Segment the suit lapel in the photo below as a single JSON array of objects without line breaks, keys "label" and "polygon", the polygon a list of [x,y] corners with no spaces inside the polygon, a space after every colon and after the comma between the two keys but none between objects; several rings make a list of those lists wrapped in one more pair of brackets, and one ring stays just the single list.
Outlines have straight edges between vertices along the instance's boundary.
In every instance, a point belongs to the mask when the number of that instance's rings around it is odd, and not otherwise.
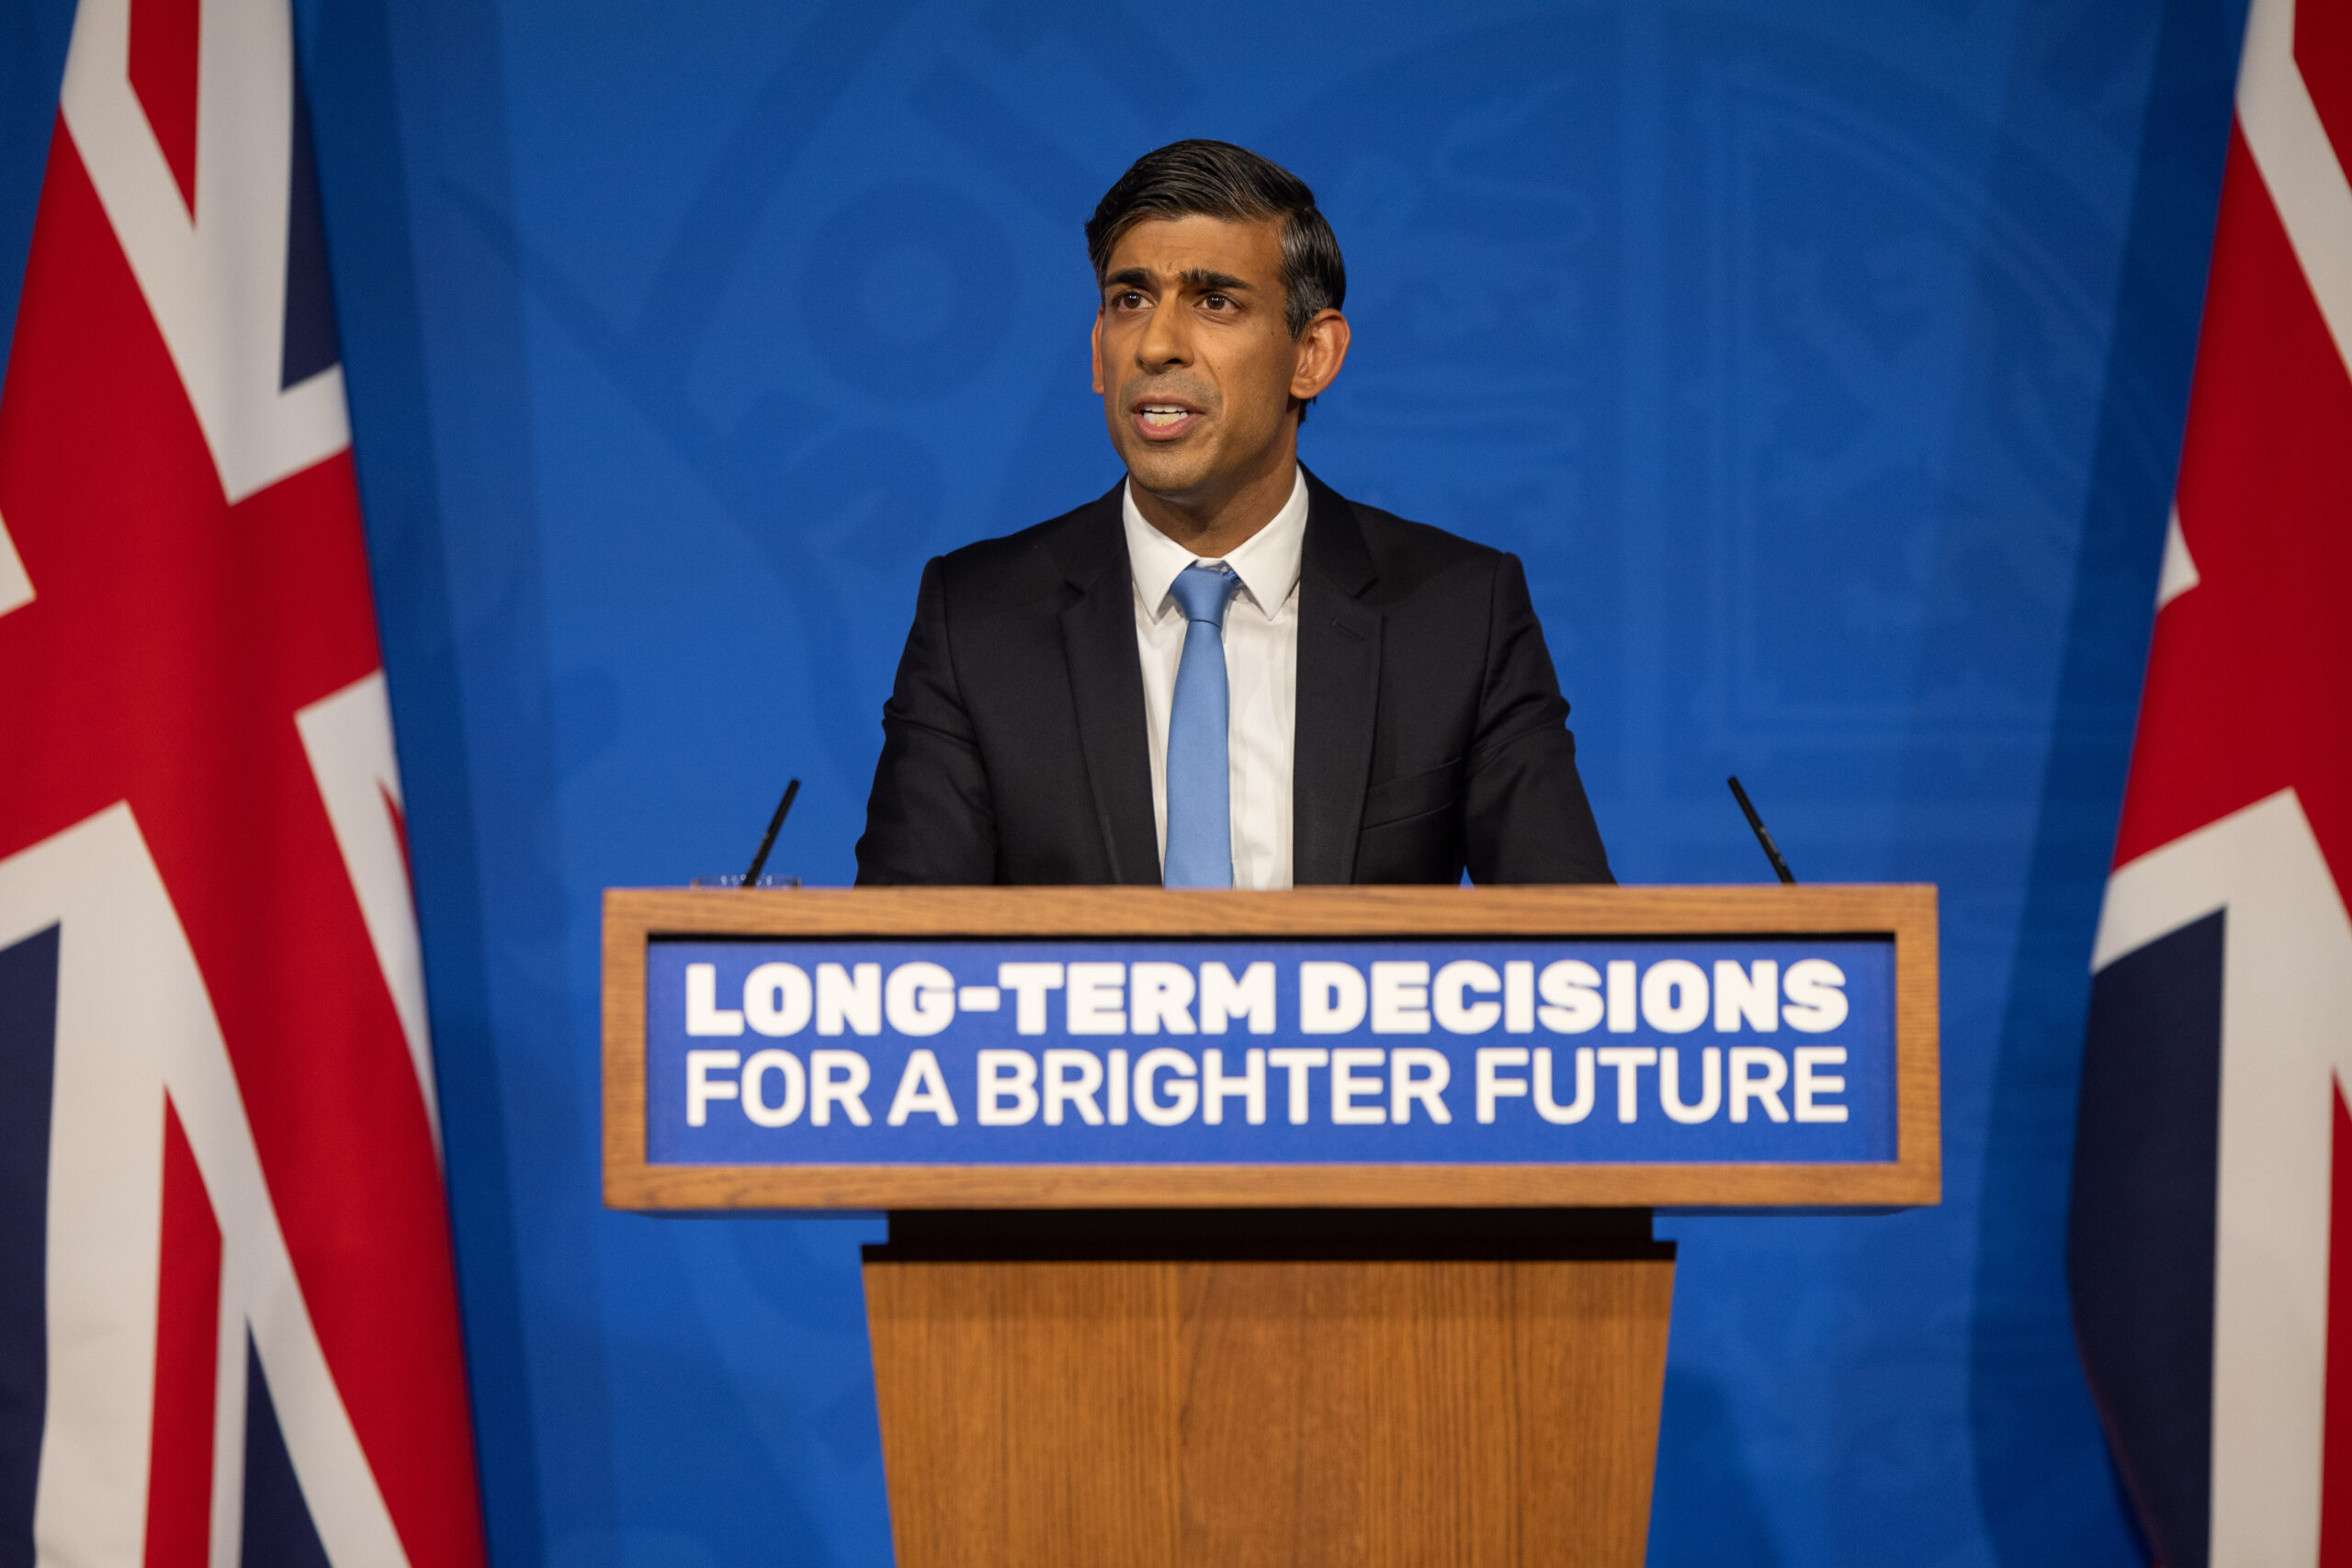
[{"label": "suit lapel", "polygon": [[1079,518],[1061,557],[1065,579],[1078,595],[1060,615],[1066,659],[1096,823],[1115,885],[1159,885],[1161,877],[1151,785],[1147,720],[1119,491],[1116,488]]},{"label": "suit lapel", "polygon": [[1378,698],[1382,615],[1360,599],[1377,577],[1351,505],[1309,473],[1309,512],[1302,552],[1294,754],[1293,881],[1298,885],[1343,885],[1351,881],[1371,760]]}]

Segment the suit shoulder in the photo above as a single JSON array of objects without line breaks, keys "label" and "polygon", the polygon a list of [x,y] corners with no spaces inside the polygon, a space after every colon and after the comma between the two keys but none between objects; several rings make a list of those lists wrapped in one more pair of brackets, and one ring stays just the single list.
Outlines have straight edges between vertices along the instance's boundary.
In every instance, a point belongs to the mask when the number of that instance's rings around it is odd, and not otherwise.
[{"label": "suit shoulder", "polygon": [[1370,545],[1376,549],[1385,545],[1392,548],[1411,550],[1442,559],[1498,558],[1503,551],[1430,525],[1409,520],[1369,504],[1351,502]]},{"label": "suit shoulder", "polygon": [[1106,513],[1113,544],[1124,547],[1117,534],[1116,490],[1109,498],[1100,498],[1051,519],[1005,536],[976,541],[944,554],[937,561],[942,586],[951,599],[976,609],[1009,605],[1054,590],[1094,556],[1102,553]]},{"label": "suit shoulder", "polygon": [[1008,535],[969,542],[944,554],[939,559],[943,574],[960,584],[972,584],[1055,570],[1054,542],[1085,509],[1081,509]]},{"label": "suit shoulder", "polygon": [[1383,581],[1402,586],[1415,585],[1464,571],[1491,581],[1491,575],[1505,558],[1504,551],[1430,525],[1416,522],[1359,502],[1351,503],[1367,548]]}]

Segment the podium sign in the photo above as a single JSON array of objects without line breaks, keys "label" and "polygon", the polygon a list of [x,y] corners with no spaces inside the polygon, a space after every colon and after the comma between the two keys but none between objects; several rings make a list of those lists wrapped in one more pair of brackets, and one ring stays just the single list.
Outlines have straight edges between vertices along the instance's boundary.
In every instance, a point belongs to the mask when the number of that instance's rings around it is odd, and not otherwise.
[{"label": "podium sign", "polygon": [[1890,1205],[1936,1201],[1933,889],[1929,888],[1309,889],[1272,895],[1081,889],[613,891],[607,899],[607,1194],[617,1207],[934,1207],[1447,1204]]}]

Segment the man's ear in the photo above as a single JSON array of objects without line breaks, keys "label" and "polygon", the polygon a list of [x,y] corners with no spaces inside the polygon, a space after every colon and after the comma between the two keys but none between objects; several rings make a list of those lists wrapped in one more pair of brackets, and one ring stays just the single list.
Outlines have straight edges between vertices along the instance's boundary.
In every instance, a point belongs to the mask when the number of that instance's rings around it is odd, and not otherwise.
[{"label": "man's ear", "polygon": [[1091,356],[1092,370],[1092,391],[1101,396],[1106,390],[1102,360],[1102,315],[1099,307],[1090,333]]},{"label": "man's ear", "polygon": [[1319,395],[1338,378],[1351,339],[1349,325],[1339,310],[1326,309],[1311,320],[1297,336],[1298,355],[1288,393],[1302,403]]}]

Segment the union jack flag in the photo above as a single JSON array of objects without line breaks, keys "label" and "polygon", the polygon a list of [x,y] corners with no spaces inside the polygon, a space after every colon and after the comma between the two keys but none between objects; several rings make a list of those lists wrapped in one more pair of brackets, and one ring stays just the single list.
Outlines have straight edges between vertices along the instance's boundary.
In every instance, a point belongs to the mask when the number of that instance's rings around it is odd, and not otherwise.
[{"label": "union jack flag", "polygon": [[77,14],[0,412],[0,1565],[480,1564],[483,1553],[416,931],[386,694],[368,585],[310,140],[286,0],[83,0]]},{"label": "union jack flag", "polygon": [[2345,1097],[2352,1063],[2352,6],[2342,0],[2253,0],[2183,455],[2162,567],[2155,629],[2120,837],[2096,944],[2068,1252],[2078,1339],[2126,1483],[2165,1568],[2216,1564],[2352,1564],[2352,1123]]}]

